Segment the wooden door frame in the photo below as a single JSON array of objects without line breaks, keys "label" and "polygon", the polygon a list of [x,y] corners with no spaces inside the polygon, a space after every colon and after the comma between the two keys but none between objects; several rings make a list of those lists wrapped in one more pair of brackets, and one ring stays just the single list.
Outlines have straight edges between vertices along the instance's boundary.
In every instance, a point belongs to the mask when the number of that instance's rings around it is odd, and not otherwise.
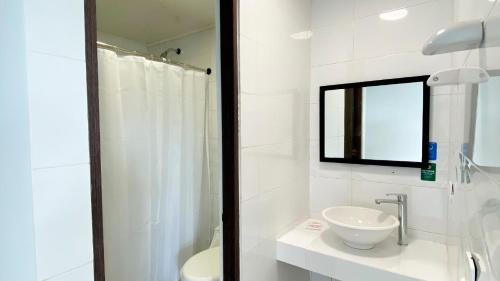
[{"label": "wooden door frame", "polygon": [[[218,0],[219,9],[220,51],[220,68],[217,72],[220,76],[221,100],[222,172],[223,269],[224,281],[240,281],[239,230],[239,148],[238,125],[238,25],[238,0]],[[93,241],[94,260],[94,281],[105,281],[102,198],[101,165],[99,111],[97,43],[96,0],[84,0],[85,20],[86,59],[87,81],[87,93],[89,132],[91,191]]]}]

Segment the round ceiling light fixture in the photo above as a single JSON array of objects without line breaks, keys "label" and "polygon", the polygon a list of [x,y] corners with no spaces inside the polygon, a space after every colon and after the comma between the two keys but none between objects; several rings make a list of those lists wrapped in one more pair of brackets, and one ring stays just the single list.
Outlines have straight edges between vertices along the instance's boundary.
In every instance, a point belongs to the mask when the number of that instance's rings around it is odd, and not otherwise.
[{"label": "round ceiling light fixture", "polygon": [[404,18],[408,15],[408,11],[406,8],[402,8],[402,9],[393,10],[393,11],[386,12],[379,14],[380,19],[387,21],[394,21],[399,20]]},{"label": "round ceiling light fixture", "polygon": [[295,33],[290,35],[291,38],[297,40],[305,40],[309,39],[313,36],[313,32],[310,30],[305,30],[307,31],[303,31]]}]

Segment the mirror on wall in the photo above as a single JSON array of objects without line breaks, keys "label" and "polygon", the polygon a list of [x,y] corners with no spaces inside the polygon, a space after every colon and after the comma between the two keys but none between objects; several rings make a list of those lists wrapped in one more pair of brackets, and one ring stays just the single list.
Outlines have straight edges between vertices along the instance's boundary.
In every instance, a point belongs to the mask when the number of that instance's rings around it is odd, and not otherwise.
[{"label": "mirror on wall", "polygon": [[429,111],[430,89],[426,84],[427,76],[412,77],[336,85],[329,85],[320,87],[320,161],[410,167],[421,167],[428,163],[429,127]]}]

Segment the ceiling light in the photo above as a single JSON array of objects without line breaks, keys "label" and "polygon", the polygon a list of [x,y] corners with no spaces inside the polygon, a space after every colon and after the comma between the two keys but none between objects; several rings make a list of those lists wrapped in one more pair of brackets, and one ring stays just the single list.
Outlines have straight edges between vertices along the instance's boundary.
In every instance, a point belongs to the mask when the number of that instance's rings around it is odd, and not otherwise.
[{"label": "ceiling light", "polygon": [[392,21],[399,20],[407,16],[408,14],[408,10],[404,8],[402,9],[400,9],[382,13],[379,15],[380,19],[388,21]]},{"label": "ceiling light", "polygon": [[305,40],[309,39],[313,36],[313,32],[309,30],[306,31],[298,32],[290,35],[291,38],[297,40]]}]

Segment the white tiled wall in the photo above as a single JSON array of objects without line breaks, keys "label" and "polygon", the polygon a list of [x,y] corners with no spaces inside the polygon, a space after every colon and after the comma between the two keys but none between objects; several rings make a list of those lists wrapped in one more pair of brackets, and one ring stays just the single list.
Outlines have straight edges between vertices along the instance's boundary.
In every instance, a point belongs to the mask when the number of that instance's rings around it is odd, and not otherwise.
[{"label": "white tiled wall", "polygon": [[240,0],[240,7],[240,116],[241,176],[240,180],[241,198],[241,280],[284,281],[303,281],[309,279],[309,273],[300,269],[277,262],[275,258],[275,238],[308,215],[308,159],[307,148],[309,68],[309,40],[294,40],[289,35],[310,29],[310,1],[294,0],[267,1],[263,0]]},{"label": "white tiled wall", "polygon": [[0,219],[1,223],[0,238],[0,280],[24,280],[31,281],[35,280],[36,274],[33,215],[33,198],[31,180],[31,167],[29,121],[28,92],[26,82],[26,66],[27,62],[25,44],[24,3],[20,1],[3,1],[0,5],[0,40],[3,50],[0,54],[0,129],[1,133],[0,140]]},{"label": "white tiled wall", "polygon": [[48,279],[68,270],[77,268],[92,261],[92,240],[88,238],[92,237],[91,214],[89,208],[90,197],[89,164],[70,166],[62,166],[57,168],[37,169],[33,171],[33,192],[35,219],[35,223],[38,275],[39,280]]},{"label": "white tiled wall", "polygon": [[46,1],[24,0],[25,14],[27,57],[27,78],[30,113],[30,121],[32,177],[37,275],[37,280],[72,280],[85,281],[94,280],[91,268],[93,256],[92,243],[90,188],[86,81],[85,60],[84,15],[84,0],[56,0],[47,5]]},{"label": "white tiled wall", "polygon": [[[452,88],[442,88],[432,93],[431,102],[431,141],[438,141],[437,182],[420,181],[420,169],[361,165],[350,165],[319,162],[319,86],[362,81],[422,75],[428,75],[437,70],[448,68],[452,65],[452,55],[442,55],[425,57],[419,52],[427,37],[453,21],[453,0],[359,0],[353,1],[331,0],[312,0],[312,18],[313,36],[311,44],[310,136],[310,211],[312,216],[318,216],[323,208],[336,205],[358,205],[381,209],[396,215],[395,206],[374,204],[374,198],[384,198],[387,192],[404,192],[409,194],[409,224],[412,234],[431,239],[444,240],[447,204],[446,191],[447,187],[450,138],[450,97],[453,92]],[[408,16],[400,21],[381,21],[378,13],[401,8],[408,8]]]}]

